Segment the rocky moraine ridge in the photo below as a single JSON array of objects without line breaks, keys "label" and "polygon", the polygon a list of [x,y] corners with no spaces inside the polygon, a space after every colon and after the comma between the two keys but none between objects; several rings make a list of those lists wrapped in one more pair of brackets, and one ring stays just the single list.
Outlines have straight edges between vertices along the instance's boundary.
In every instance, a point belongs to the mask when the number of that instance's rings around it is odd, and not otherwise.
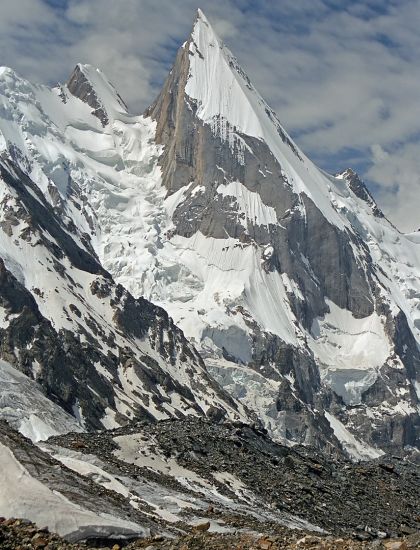
[{"label": "rocky moraine ridge", "polygon": [[[105,535],[100,530],[88,537],[87,546],[143,548],[199,548],[200,540],[203,548],[228,548],[227,544],[243,544],[243,548],[280,548],[389,548],[393,540],[405,545],[396,548],[417,548],[420,523],[420,479],[418,467],[407,460],[392,458],[357,464],[341,459],[334,460],[307,448],[290,448],[276,444],[260,429],[240,423],[218,423],[196,419],[185,419],[150,423],[142,422],[115,430],[91,434],[74,433],[52,437],[38,448],[4,424],[0,423],[0,440],[31,475],[45,486],[91,512],[105,510],[109,514],[142,526],[143,532],[140,540],[136,534],[112,532]],[[30,526],[31,536],[27,548],[38,547],[59,548],[59,539],[53,537],[50,547],[47,533]],[[9,521],[0,530],[4,544],[10,531],[16,530],[17,541],[29,524]],[[65,538],[73,542],[83,537],[83,532],[77,530]],[[34,536],[47,540],[44,546],[36,546]]]}]

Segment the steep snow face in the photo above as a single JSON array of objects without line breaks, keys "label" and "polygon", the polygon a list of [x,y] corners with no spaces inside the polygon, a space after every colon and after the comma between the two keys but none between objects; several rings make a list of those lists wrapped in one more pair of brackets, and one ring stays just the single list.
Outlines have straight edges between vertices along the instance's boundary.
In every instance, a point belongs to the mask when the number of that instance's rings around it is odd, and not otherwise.
[{"label": "steep snow face", "polygon": [[188,96],[198,101],[197,115],[206,123],[211,124],[215,122],[216,117],[223,117],[232,127],[236,127],[238,131],[264,140],[264,118],[258,117],[259,111],[266,106],[257,95],[251,83],[245,77],[232,54],[220,41],[202,11],[199,10],[189,46],[191,56],[190,67],[190,73],[185,90]]},{"label": "steep snow face", "polygon": [[[165,201],[171,239],[158,252],[154,270],[157,283],[151,290],[150,298],[162,304],[202,351],[218,380],[259,415],[279,438],[288,432],[281,409],[292,394],[296,399],[296,410],[309,401],[304,389],[309,384],[317,394],[316,375],[303,382],[301,371],[307,369],[305,352],[315,359],[324,388],[331,388],[348,406],[361,405],[368,390],[371,402],[384,400],[384,395],[395,403],[392,414],[401,409],[417,415],[418,405],[411,381],[411,372],[418,369],[420,336],[418,331],[419,297],[418,276],[420,270],[418,237],[401,235],[384,217],[361,181],[349,170],[335,178],[321,171],[297,148],[228,50],[217,37],[204,15],[199,12],[191,37],[182,48],[161,95],[148,112],[157,123],[157,139],[166,147],[161,158],[163,182],[172,193]],[[260,399],[255,399],[248,385],[256,386],[254,378],[244,367],[250,366],[264,375],[257,378]],[[177,133],[177,128],[196,128],[193,136]],[[287,345],[305,353],[290,357]],[[396,380],[404,386],[404,394],[395,393]],[[279,399],[274,403],[265,398],[276,393],[278,387]],[[378,419],[377,402],[369,413]],[[387,377],[378,375],[384,367],[390,371]],[[277,336],[268,341],[261,333]],[[175,121],[175,131],[167,121]]]},{"label": "steep snow face", "polygon": [[[403,283],[401,288],[392,288],[392,301],[406,313],[416,338],[420,342],[418,315],[420,311],[416,304],[420,296],[415,274],[419,268],[419,239],[417,234],[404,236],[399,234],[384,218],[378,218],[372,215],[372,209],[377,208],[369,195],[369,202],[355,195],[348,187],[349,171],[334,178],[323,173],[301,152],[281,126],[276,116],[261,97],[241,68],[233,55],[219,39],[203,13],[199,10],[190,41],[184,46],[189,48],[190,69],[185,91],[188,96],[197,102],[197,116],[224,140],[232,140],[232,134],[238,136],[252,136],[265,143],[278,160],[287,177],[287,181],[297,193],[303,193],[312,199],[328,221],[341,229],[345,228],[361,237],[368,244],[371,254],[378,264],[385,264],[387,275],[391,281],[397,278]],[[263,205],[258,193],[251,193],[238,182],[230,182],[217,188],[218,193],[235,196],[240,212],[244,212],[244,220],[251,218],[258,224],[280,223],[272,209]],[[363,263],[361,252],[356,250],[356,254]]]},{"label": "steep snow face", "polygon": [[[418,345],[420,345],[420,281],[418,275],[420,268],[420,238],[415,234],[402,234],[385,218],[373,215],[371,204],[351,194],[347,196],[336,196],[334,199],[339,212],[351,222],[351,231],[367,245],[372,260],[371,264],[379,281],[381,289],[381,296],[389,305],[394,315],[400,309],[405,314],[412,333]],[[369,267],[359,248],[355,253],[364,269],[368,269]],[[348,177],[345,173],[338,176],[337,180],[348,181]]]},{"label": "steep snow face", "polygon": [[[168,255],[161,254],[159,278],[163,277],[162,286],[154,288],[151,297],[169,309],[174,319],[198,345],[208,337],[220,350],[224,349],[236,356],[242,357],[245,362],[251,357],[251,342],[247,335],[251,332],[242,315],[236,316],[242,306],[265,329],[280,336],[285,342],[296,343],[297,339],[293,323],[294,317],[287,299],[285,285],[279,273],[266,273],[261,267],[262,258],[260,252],[252,247],[242,245],[235,239],[216,239],[206,237],[198,231],[192,238],[176,236],[165,246],[164,251],[168,250]],[[177,277],[170,278],[169,260],[174,270],[181,271]],[[232,349],[239,337],[242,341],[240,345],[242,349],[239,353]]]},{"label": "steep snow face", "polygon": [[[4,140],[10,148],[17,147],[21,164],[29,164],[29,173],[41,188],[50,203],[63,202],[66,216],[74,221],[79,235],[87,235],[106,268],[125,286],[136,295],[143,295],[167,306],[174,303],[170,313],[183,328],[196,326],[194,335],[189,329],[188,334],[200,342],[207,325],[225,341],[229,335],[223,336],[226,327],[234,324],[224,312],[226,303],[243,304],[255,314],[264,327],[280,335],[286,341],[295,343],[296,339],[283,280],[276,273],[267,274],[259,266],[264,259],[260,251],[238,246],[236,240],[230,243],[206,238],[198,234],[191,240],[175,237],[169,242],[167,236],[173,226],[172,215],[187,189],[165,199],[166,190],[162,183],[158,160],[163,148],[153,143],[156,125],[152,120],[128,115],[122,110],[116,93],[103,76],[91,67],[79,66],[84,76],[95,86],[111,122],[103,129],[89,106],[61,89],[65,97],[65,104],[57,92],[33,86],[10,71],[10,79],[4,89],[5,105],[12,116],[4,120],[5,136],[12,126],[15,135]],[[273,208],[264,204],[258,194],[250,192],[239,182],[218,187],[217,194],[237,204],[239,219],[247,223],[276,224],[276,214]],[[19,122],[29,108],[34,109],[32,119],[23,125]],[[197,314],[200,309],[206,312],[205,319]],[[249,331],[243,323],[244,338]],[[196,304],[192,306],[192,295]]]},{"label": "steep snow face", "polygon": [[342,228],[348,224],[339,216],[331,204],[328,188],[335,187],[335,182],[327,179],[297,147],[280,124],[276,115],[256,90],[236,59],[217,36],[203,13],[199,10],[190,41],[184,47],[189,47],[190,71],[184,92],[198,104],[197,116],[205,123],[210,125],[214,133],[230,143],[241,141],[242,135],[253,137],[266,143],[289,177],[290,182],[296,192],[303,192],[311,198],[330,222]]},{"label": "steep snow face", "polygon": [[[157,162],[162,148],[153,143],[156,125],[148,118],[128,115],[117,93],[102,74],[91,66],[79,65],[77,69],[89,85],[89,91],[100,104],[109,119],[105,129],[87,102],[69,93],[67,88],[50,90],[42,86],[34,86],[8,69],[4,69],[0,81],[0,150],[7,151],[20,166],[39,186],[48,202],[62,212],[64,224],[71,222],[76,232],[73,236],[83,248],[93,246],[108,270],[118,274],[120,282],[127,285],[153,268],[156,247],[160,246],[166,213],[162,204],[166,190],[160,186],[160,170]],[[141,294],[135,282],[130,288]]]},{"label": "steep snow face", "polygon": [[[71,176],[70,166],[82,167],[89,156],[100,155],[104,143],[112,144],[112,139],[102,134],[102,127],[98,119],[92,115],[89,106],[76,98],[57,89],[51,90],[46,87],[33,85],[7,68],[0,77],[0,143],[1,151],[7,152],[20,167],[38,186],[50,204],[55,207],[59,207],[66,202],[63,214],[63,225],[72,222],[77,228],[80,243],[84,246],[79,236],[90,233],[93,228],[95,214],[90,205],[81,202]],[[81,152],[77,144],[78,138],[84,143],[87,155]]]},{"label": "steep snow face", "polygon": [[313,323],[311,333],[313,338],[309,344],[314,353],[318,363],[322,369],[322,376],[334,390],[337,394],[342,396],[346,402],[353,405],[361,402],[362,393],[373,384],[381,367],[385,364],[391,353],[391,347],[384,328],[385,320],[375,312],[371,315],[362,319],[356,319],[349,311],[341,309],[331,302],[327,301],[330,311],[323,319],[316,318]]}]

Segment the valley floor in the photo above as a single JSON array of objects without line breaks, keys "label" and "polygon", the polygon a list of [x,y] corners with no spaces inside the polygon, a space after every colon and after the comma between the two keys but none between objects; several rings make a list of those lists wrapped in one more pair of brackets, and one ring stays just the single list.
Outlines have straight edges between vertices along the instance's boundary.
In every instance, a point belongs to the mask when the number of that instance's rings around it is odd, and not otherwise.
[{"label": "valley floor", "polygon": [[401,539],[365,541],[354,539],[329,536],[318,536],[320,534],[304,533],[282,528],[278,528],[275,535],[253,534],[236,533],[232,534],[194,532],[175,538],[166,538],[158,536],[136,540],[125,544],[120,541],[104,540],[93,541],[89,544],[78,543],[72,544],[45,529],[39,529],[35,524],[22,520],[0,518],[0,550],[30,550],[35,549],[58,550],[89,550],[95,548],[118,550],[124,549],[129,550],[139,549],[148,550],[280,550],[286,549],[293,550],[312,550],[316,549],[335,550],[405,550],[418,549],[420,545],[420,534],[413,534]]}]

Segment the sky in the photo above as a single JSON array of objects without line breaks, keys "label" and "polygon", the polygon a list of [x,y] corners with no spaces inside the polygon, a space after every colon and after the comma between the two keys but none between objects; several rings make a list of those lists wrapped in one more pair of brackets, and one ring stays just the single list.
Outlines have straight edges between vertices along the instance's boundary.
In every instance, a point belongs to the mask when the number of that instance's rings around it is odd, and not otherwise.
[{"label": "sky", "polygon": [[384,212],[402,232],[420,229],[419,201],[420,192],[420,0],[107,0],[0,0],[0,65],[9,66],[29,80],[50,85],[66,81],[76,63],[90,63],[102,69],[134,112],[142,112],[155,98],[173,62],[177,49],[189,35],[197,8],[202,9],[219,35],[233,52],[256,87],[277,113],[283,125],[304,152],[322,168],[334,174],[351,166],[365,180]]}]

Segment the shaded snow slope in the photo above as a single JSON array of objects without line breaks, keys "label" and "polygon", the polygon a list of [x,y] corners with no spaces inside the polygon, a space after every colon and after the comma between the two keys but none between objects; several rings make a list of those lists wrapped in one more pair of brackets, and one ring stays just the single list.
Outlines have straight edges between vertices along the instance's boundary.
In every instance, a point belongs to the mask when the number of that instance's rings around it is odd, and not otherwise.
[{"label": "shaded snow slope", "polygon": [[51,436],[65,433],[83,431],[82,427],[76,421],[73,417],[66,413],[40,392],[40,387],[35,382],[0,359],[0,418],[6,421],[25,436],[34,441],[44,440]]},{"label": "shaded snow slope", "polygon": [[349,311],[341,309],[332,302],[328,302],[330,312],[326,314],[324,318],[314,320],[311,331],[311,339],[309,344],[322,371],[322,375],[327,382],[348,404],[355,405],[360,404],[363,392],[371,386],[376,379],[380,368],[385,364],[391,353],[391,346],[384,328],[386,319],[381,317],[375,312],[371,315],[362,319],[356,319]]},{"label": "shaded snow slope", "polygon": [[14,430],[4,422],[0,420],[0,459],[2,467],[0,473],[0,514],[4,517],[13,517],[26,519],[48,528],[51,532],[56,532],[70,541],[75,541],[92,538],[109,538],[121,539],[149,535],[151,530],[156,530],[157,525],[144,514],[134,510],[115,493],[111,490],[98,490],[90,480],[75,474]]}]

